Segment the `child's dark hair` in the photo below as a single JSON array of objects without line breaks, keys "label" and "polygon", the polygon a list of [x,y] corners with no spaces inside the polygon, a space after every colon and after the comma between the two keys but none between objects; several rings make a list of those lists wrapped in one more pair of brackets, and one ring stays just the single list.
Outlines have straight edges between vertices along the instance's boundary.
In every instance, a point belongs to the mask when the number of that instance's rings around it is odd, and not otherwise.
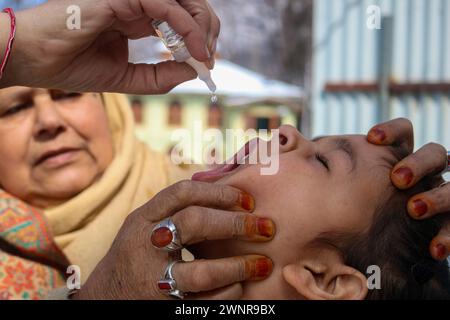
[{"label": "child's dark hair", "polygon": [[442,215],[420,221],[412,218],[407,214],[406,205],[409,196],[430,189],[430,181],[425,180],[416,187],[408,192],[395,190],[386,202],[375,213],[372,224],[367,232],[347,239],[341,249],[346,264],[355,268],[366,275],[367,266],[376,265],[381,268],[381,289],[369,289],[366,299],[450,299],[450,271],[447,261],[438,261],[433,259],[429,253],[429,246],[433,237],[437,234],[443,224]]}]

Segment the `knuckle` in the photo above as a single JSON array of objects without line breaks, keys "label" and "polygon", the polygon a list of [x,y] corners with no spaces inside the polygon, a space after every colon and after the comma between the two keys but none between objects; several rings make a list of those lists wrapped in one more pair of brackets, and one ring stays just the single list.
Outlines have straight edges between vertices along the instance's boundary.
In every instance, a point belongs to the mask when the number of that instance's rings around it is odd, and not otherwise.
[{"label": "knuckle", "polygon": [[235,257],[234,259],[234,263],[236,267],[237,282],[238,281],[244,281],[246,278],[246,262],[245,258],[241,257]]},{"label": "knuckle", "polygon": [[190,241],[193,236],[197,237],[203,235],[203,230],[204,220],[202,216],[202,212],[206,209],[196,206],[192,206],[184,209],[174,216],[173,219],[175,224],[180,231],[180,233],[183,243]]},{"label": "knuckle", "polygon": [[227,199],[227,195],[223,187],[221,186],[220,185],[217,189],[216,193],[217,199],[222,200],[220,201],[225,201]]},{"label": "knuckle", "polygon": [[450,210],[450,200],[449,193],[450,195],[450,190],[445,190],[449,188],[446,186],[447,187],[440,188],[436,188],[430,191],[429,193],[429,197],[432,203],[433,208],[439,212],[447,210]]},{"label": "knuckle", "polygon": [[203,263],[200,263],[193,268],[191,278],[193,283],[192,288],[195,290],[200,291],[207,290],[211,288],[215,282],[215,277],[214,277],[212,268],[204,261]]},{"label": "knuckle", "polygon": [[201,216],[202,212],[204,208],[196,206],[190,206],[180,211],[178,215],[175,216],[179,218],[178,222],[180,227],[184,227],[184,229],[188,228],[192,229],[201,224],[203,220]]},{"label": "knuckle", "polygon": [[241,235],[245,235],[245,233],[246,215],[242,214],[237,214],[239,215],[234,216],[233,221],[233,227],[232,234],[233,238],[236,238]]},{"label": "knuckle", "polygon": [[170,189],[171,193],[178,201],[183,202],[189,199],[190,195],[190,190],[192,185],[190,181],[188,180],[183,180],[174,184]]},{"label": "knuckle", "polygon": [[136,219],[136,218],[139,213],[139,211],[138,211],[130,213],[126,216],[122,225],[124,228],[128,227],[133,224]]},{"label": "knuckle", "polygon": [[216,196],[218,200],[224,203],[233,203],[237,202],[238,194],[239,193],[230,190],[227,186],[223,185],[218,185]]},{"label": "knuckle", "polygon": [[140,220],[138,215],[134,213],[130,214],[125,218],[125,219],[121,227],[121,230],[126,230],[124,231],[130,230],[135,228],[137,223],[135,222],[138,220]]}]

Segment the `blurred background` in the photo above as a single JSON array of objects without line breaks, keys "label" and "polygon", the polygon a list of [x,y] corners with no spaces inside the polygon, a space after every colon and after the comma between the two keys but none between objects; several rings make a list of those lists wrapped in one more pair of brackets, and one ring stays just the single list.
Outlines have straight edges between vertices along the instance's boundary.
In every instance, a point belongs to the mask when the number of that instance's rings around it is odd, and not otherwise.
[{"label": "blurred background", "polygon": [[[213,0],[209,0],[222,22],[216,62],[212,75],[218,87],[218,102],[212,104],[210,93],[201,81],[195,80],[176,87],[170,94],[162,96],[130,96],[136,120],[138,136],[158,151],[170,151],[176,142],[171,139],[174,130],[184,128],[193,132],[200,125],[202,131],[211,128],[228,129],[275,129],[281,124],[293,124],[309,137],[328,134],[365,133],[373,124],[393,118],[406,117],[414,123],[417,148],[430,141],[438,142],[450,149],[450,0]],[[151,63],[171,58],[158,39],[149,38],[130,42],[130,61]],[[0,0],[1,7],[11,6],[20,9],[36,5],[44,1],[20,0],[10,1]],[[379,17],[380,28],[371,28],[368,21],[375,25]],[[195,159],[199,154],[189,154]]]}]

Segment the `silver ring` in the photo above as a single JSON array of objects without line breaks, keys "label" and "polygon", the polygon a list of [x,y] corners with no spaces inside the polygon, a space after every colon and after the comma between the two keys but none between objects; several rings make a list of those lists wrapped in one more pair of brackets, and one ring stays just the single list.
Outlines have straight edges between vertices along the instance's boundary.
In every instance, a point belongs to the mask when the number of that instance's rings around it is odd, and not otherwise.
[{"label": "silver ring", "polygon": [[181,250],[183,247],[179,234],[175,225],[170,218],[166,218],[159,223],[153,228],[152,233],[152,234],[157,230],[163,228],[165,228],[169,230],[171,234],[171,238],[172,238],[170,243],[163,247],[160,247],[156,246],[152,243],[155,248],[163,250],[170,252]]},{"label": "silver ring", "polygon": [[177,289],[177,285],[176,281],[173,277],[172,273],[172,269],[175,264],[179,262],[183,262],[182,260],[178,260],[172,262],[168,264],[164,273],[164,278],[158,281],[158,288],[163,292],[169,296],[178,299],[184,299],[185,293],[180,290]]}]

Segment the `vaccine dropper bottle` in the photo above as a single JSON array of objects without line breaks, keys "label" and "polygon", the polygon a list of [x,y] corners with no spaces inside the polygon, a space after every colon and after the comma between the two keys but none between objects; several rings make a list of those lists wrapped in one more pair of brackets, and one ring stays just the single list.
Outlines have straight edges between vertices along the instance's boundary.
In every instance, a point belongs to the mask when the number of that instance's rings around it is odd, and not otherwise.
[{"label": "vaccine dropper bottle", "polygon": [[211,77],[211,73],[205,64],[193,58],[189,52],[185,44],[183,37],[176,33],[174,29],[165,21],[155,20],[152,24],[155,30],[158,35],[163,41],[165,45],[171,53],[174,58],[178,62],[184,62],[188,63],[191,67],[195,69],[198,75],[199,79],[205,82],[205,83],[213,94],[216,90],[216,86]]}]

